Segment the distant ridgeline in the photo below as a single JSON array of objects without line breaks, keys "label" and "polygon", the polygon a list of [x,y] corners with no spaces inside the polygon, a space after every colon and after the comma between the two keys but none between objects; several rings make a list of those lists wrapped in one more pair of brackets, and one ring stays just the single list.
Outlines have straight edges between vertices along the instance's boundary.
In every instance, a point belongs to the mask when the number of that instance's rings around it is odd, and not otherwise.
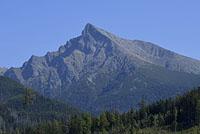
[{"label": "distant ridgeline", "polygon": [[140,110],[135,110],[133,109],[125,113],[121,114],[117,112],[105,112],[101,114],[101,115],[97,117],[93,117],[89,114],[85,113],[78,116],[74,116],[67,122],[60,120],[56,120],[49,122],[44,123],[40,123],[32,127],[29,127],[22,130],[18,129],[17,131],[18,133],[33,134],[171,134],[175,132],[183,134],[189,134],[187,133],[196,134],[200,133],[200,127],[198,127],[200,124],[200,88],[199,88],[172,99],[162,100],[159,101],[150,105],[146,105],[146,103],[143,99],[140,104]]},{"label": "distant ridgeline", "polygon": [[16,131],[17,128],[22,129],[28,126],[33,126],[39,123],[55,120],[55,119],[59,120],[64,119],[62,120],[68,121],[71,116],[77,114],[79,114],[78,110],[77,110],[71,106],[64,103],[46,98],[40,95],[31,89],[27,88],[26,88],[20,84],[8,78],[2,77],[0,75],[0,134],[4,134],[4,132],[11,132]]}]

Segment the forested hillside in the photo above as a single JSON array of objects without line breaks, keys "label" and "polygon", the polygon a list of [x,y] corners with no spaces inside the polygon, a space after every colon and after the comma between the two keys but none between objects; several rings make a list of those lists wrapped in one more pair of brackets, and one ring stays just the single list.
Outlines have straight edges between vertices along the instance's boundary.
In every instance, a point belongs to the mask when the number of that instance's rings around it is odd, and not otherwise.
[{"label": "forested hillside", "polygon": [[181,96],[177,96],[176,98],[164,100],[159,101],[151,105],[147,106],[145,100],[141,101],[140,105],[140,110],[135,110],[133,109],[126,113],[121,114],[117,112],[105,112],[101,114],[101,115],[97,117],[93,117],[89,114],[84,113],[80,116],[73,116],[70,122],[66,122],[59,120],[55,120],[51,122],[42,123],[34,127],[26,129],[26,134],[170,134],[175,132],[185,134],[197,134],[200,132],[200,128],[198,126],[200,123],[200,87],[187,93]]},{"label": "forested hillside", "polygon": [[46,98],[43,97],[31,89],[26,88],[20,84],[8,78],[2,77],[0,77],[0,134],[4,133],[5,132],[11,132],[16,131],[16,129],[22,130],[26,127],[29,126],[33,126],[39,123],[55,120],[60,120],[62,119],[68,121],[70,117],[71,116],[79,113],[78,111],[69,105],[53,100]]},{"label": "forested hillside", "polygon": [[175,132],[184,133],[194,133],[200,132],[198,126],[200,123],[200,88],[196,89],[177,97],[165,100],[161,100],[150,105],[147,105],[145,98],[137,105],[141,108],[139,110],[133,109],[125,113],[120,113],[116,111],[104,112],[98,116],[93,116],[88,113],[80,114],[77,110],[70,106],[60,102],[46,98],[42,97],[32,90],[24,87],[16,82],[4,77],[0,77],[0,134],[4,133],[9,134],[91,134],[95,133],[110,134],[139,134],[146,133],[151,134],[162,133],[166,133],[166,134]]}]

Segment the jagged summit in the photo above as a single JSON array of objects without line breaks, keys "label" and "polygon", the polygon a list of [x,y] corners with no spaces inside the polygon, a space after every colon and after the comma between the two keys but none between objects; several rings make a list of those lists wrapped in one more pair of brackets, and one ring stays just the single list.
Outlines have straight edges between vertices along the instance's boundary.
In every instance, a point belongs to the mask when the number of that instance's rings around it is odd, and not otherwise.
[{"label": "jagged summit", "polygon": [[102,38],[106,38],[112,40],[112,41],[117,43],[118,42],[123,39],[119,37],[101,28],[95,26],[95,25],[88,23],[87,23],[83,31],[82,30],[82,34],[83,36],[87,35],[85,36],[89,35],[96,39],[98,39],[102,40]]},{"label": "jagged summit", "polygon": [[[102,32],[102,33],[106,32],[106,31],[90,23],[87,23],[84,28],[83,31],[83,33],[89,33],[98,32]],[[107,33],[108,33],[108,32],[107,31]]]},{"label": "jagged summit", "polygon": [[85,26],[85,29],[84,27],[83,33],[89,33],[93,31],[93,30],[97,30],[97,28],[93,25],[89,23],[88,22]]},{"label": "jagged summit", "polygon": [[101,33],[102,30],[93,25],[89,23],[87,23],[84,28],[82,32],[82,34],[83,36],[88,34],[92,35],[96,33]]},{"label": "jagged summit", "polygon": [[85,27],[80,36],[69,40],[66,44],[60,47],[58,51],[54,52],[49,52],[44,56],[39,57],[33,56],[20,68],[11,68],[5,72],[5,76],[9,77],[37,90],[43,95],[60,99],[70,103],[85,110],[95,112],[106,110],[110,110],[114,108],[121,111],[125,111],[129,108],[136,105],[144,95],[148,100],[150,102],[163,98],[170,97],[184,91],[186,89],[200,84],[200,61],[180,55],[160,47],[152,43],[136,40],[132,40],[124,39],[93,25],[88,23]]},{"label": "jagged summit", "polygon": [[[123,53],[127,54],[129,57],[133,57],[138,59],[144,62],[146,62],[164,67],[170,70],[177,71],[185,72],[189,73],[200,74],[200,61],[184,56],[163,48],[159,46],[152,43],[138,40],[132,40],[124,39],[104,30],[93,25],[89,23],[85,25],[83,32],[85,36],[83,36],[84,39],[92,41],[93,42],[89,44],[92,45],[97,43],[94,42],[100,42],[104,44],[104,46],[106,45],[110,45],[110,47],[114,47],[115,48]],[[111,49],[112,51],[115,49]]]}]

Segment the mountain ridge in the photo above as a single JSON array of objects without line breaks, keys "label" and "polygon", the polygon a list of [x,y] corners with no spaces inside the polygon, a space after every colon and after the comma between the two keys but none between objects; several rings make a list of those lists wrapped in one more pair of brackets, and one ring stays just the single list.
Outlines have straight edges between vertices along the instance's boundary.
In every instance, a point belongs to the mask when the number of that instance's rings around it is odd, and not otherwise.
[{"label": "mountain ridge", "polygon": [[[25,85],[33,88],[42,94],[49,97],[58,98],[88,111],[94,111],[111,110],[114,106],[118,110],[125,111],[133,105],[129,100],[136,100],[134,106],[138,105],[136,103],[140,101],[143,95],[145,94],[150,102],[157,100],[161,97],[169,97],[192,87],[200,84],[199,76],[200,72],[200,61],[186,57],[148,42],[136,40],[129,40],[118,37],[102,29],[96,27],[91,24],[87,24],[83,30],[81,35],[68,41],[55,52],[49,52],[44,56],[33,56],[19,68],[12,68],[6,71],[5,76],[9,77],[18,81]],[[164,89],[169,92],[159,96],[158,93]],[[152,90],[151,96],[145,93],[150,89]],[[180,80],[174,80],[177,76],[181,76]],[[176,86],[174,82],[180,83]],[[100,107],[95,107],[98,103]],[[159,77],[163,77],[160,81]],[[152,96],[156,96],[154,100]],[[167,76],[162,76],[163,73]]]}]

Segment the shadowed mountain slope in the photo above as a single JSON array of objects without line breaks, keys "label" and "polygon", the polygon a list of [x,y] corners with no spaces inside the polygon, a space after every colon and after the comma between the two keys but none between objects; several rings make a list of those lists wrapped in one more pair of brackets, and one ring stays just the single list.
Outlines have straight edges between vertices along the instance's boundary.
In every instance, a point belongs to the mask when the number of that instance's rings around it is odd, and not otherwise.
[{"label": "shadowed mountain slope", "polygon": [[7,130],[7,129],[12,130],[17,127],[30,126],[43,122],[50,121],[57,119],[63,119],[67,121],[72,116],[81,113],[76,109],[74,108],[70,105],[65,104],[58,101],[43,97],[44,96],[40,95],[31,89],[26,88],[22,85],[8,78],[7,78],[0,76],[0,128]]}]

